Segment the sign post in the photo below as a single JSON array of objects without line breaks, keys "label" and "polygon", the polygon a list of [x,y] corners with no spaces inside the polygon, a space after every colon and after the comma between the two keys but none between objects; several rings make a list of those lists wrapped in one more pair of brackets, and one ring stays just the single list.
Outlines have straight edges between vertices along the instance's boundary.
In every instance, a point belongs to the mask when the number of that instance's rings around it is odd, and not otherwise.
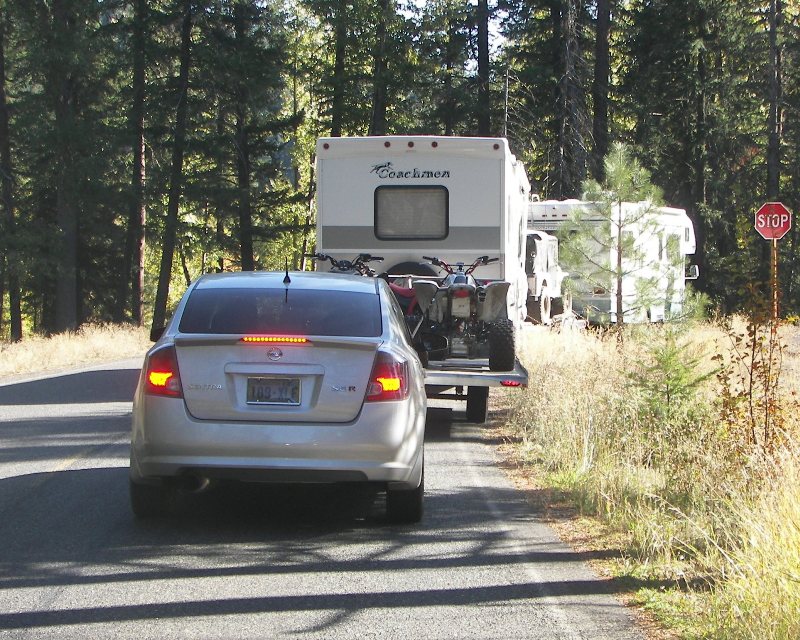
[{"label": "sign post", "polygon": [[755,214],[755,229],[764,239],[771,240],[772,244],[771,251],[771,275],[773,332],[776,326],[778,317],[778,306],[777,241],[785,236],[791,228],[792,222],[792,212],[781,202],[768,202],[761,206]]}]

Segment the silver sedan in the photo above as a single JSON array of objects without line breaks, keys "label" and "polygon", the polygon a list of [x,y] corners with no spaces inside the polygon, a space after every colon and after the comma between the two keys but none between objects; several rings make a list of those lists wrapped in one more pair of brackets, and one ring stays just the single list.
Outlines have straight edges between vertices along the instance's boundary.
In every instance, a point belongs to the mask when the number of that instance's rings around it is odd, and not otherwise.
[{"label": "silver sedan", "polygon": [[424,485],[423,447],[426,407],[423,366],[412,345],[401,310],[387,284],[382,279],[324,273],[294,272],[252,272],[204,275],[189,287],[164,333],[147,354],[134,399],[130,471],[130,494],[133,511],[140,518],[164,513],[182,489],[198,490],[218,479],[289,483],[373,483],[387,492],[387,516],[394,522],[417,522],[422,517]]}]

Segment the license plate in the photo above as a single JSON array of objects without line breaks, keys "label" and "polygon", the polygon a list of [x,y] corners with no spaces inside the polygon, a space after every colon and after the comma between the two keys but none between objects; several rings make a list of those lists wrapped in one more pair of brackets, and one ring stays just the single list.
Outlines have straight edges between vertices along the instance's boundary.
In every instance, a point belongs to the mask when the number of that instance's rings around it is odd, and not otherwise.
[{"label": "license plate", "polygon": [[289,405],[296,406],[300,404],[300,380],[296,378],[247,378],[247,398],[246,403],[252,405]]}]

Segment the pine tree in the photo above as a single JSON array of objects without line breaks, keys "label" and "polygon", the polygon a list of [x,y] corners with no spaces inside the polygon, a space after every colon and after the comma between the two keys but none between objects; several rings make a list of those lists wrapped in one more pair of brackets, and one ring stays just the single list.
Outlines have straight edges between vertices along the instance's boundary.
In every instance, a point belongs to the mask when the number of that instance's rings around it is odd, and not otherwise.
[{"label": "pine tree", "polygon": [[[612,311],[617,325],[621,326],[626,318],[643,316],[652,304],[655,285],[647,274],[654,257],[644,254],[640,246],[657,233],[655,209],[660,199],[660,191],[651,184],[649,172],[641,166],[624,144],[616,143],[605,160],[603,184],[590,179],[584,183],[584,197],[589,203],[585,209],[576,209],[562,238],[561,258],[575,286],[574,297],[579,300],[586,297],[592,290],[599,289],[614,292],[614,307]],[[625,299],[624,281],[635,282],[635,299]],[[632,207],[625,203],[636,203]]]}]

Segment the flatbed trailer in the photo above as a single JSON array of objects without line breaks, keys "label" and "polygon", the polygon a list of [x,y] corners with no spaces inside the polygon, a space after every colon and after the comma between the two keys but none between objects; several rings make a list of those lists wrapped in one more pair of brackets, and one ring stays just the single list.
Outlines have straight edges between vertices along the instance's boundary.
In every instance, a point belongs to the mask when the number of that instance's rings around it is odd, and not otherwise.
[{"label": "flatbed trailer", "polygon": [[479,423],[486,422],[488,415],[488,395],[490,387],[525,388],[528,384],[528,371],[517,358],[513,370],[506,372],[490,371],[488,359],[473,359],[451,358],[446,360],[429,362],[426,368],[425,379],[427,398],[461,401],[466,402],[466,414],[469,421]]}]

